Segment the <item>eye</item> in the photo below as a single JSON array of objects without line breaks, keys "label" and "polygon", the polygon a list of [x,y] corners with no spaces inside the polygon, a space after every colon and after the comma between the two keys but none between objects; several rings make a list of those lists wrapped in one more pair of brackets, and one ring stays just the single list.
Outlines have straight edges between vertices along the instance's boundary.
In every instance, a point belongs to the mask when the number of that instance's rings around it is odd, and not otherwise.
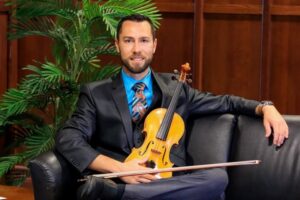
[{"label": "eye", "polygon": [[129,39],[124,39],[124,43],[130,43],[134,40],[127,38]]},{"label": "eye", "polygon": [[149,41],[150,40],[145,38],[140,41],[143,43],[148,43]]}]

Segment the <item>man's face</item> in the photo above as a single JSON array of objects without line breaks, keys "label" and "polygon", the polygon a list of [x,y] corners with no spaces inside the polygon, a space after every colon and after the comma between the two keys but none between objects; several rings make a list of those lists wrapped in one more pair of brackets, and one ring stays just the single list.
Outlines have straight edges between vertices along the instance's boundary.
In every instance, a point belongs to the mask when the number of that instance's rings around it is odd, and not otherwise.
[{"label": "man's face", "polygon": [[155,52],[157,41],[156,39],[153,39],[153,37],[150,24],[146,21],[140,22],[129,21],[125,21],[122,26],[119,37],[115,42],[116,47],[121,56],[121,59],[123,63],[125,72],[130,75],[136,78],[141,78],[149,72],[146,70],[150,64],[153,58],[153,55]]}]

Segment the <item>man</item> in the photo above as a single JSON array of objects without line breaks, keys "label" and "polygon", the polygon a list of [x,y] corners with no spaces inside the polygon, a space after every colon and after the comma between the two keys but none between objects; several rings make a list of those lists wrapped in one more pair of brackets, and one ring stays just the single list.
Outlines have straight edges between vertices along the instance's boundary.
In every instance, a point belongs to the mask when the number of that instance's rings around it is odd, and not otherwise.
[{"label": "man", "polygon": [[[139,15],[132,15],[124,18],[119,22],[115,44],[123,62],[122,71],[116,77],[102,81],[88,84],[82,87],[78,102],[77,109],[71,118],[59,132],[56,139],[56,148],[70,163],[82,173],[86,173],[91,170],[98,173],[130,171],[145,169],[143,164],[147,161],[135,159],[125,162],[126,157],[130,154],[132,148],[142,145],[143,140],[141,132],[145,116],[155,108],[162,107],[168,107],[171,97],[170,91],[175,91],[176,81],[172,80],[169,74],[157,74],[149,67],[156,49],[157,41],[153,24],[149,18]],[[165,179],[161,179],[153,174],[138,175],[121,177],[118,184],[110,180],[91,178],[79,187],[78,194],[78,199],[204,199],[222,199],[227,183],[227,175],[224,169],[211,169],[198,171]],[[189,115],[200,114],[209,114],[230,112],[251,115],[263,115],[266,132],[266,137],[270,137],[273,128],[274,144],[280,146],[288,135],[288,127],[284,120],[274,106],[269,103],[262,103],[233,96],[216,96],[198,91],[185,84],[179,98],[176,111],[185,121]],[[185,150],[184,145],[180,144],[170,152],[170,158],[176,167],[185,165]],[[138,95],[133,89],[138,85],[139,90]],[[142,97],[141,101],[136,97]]]}]

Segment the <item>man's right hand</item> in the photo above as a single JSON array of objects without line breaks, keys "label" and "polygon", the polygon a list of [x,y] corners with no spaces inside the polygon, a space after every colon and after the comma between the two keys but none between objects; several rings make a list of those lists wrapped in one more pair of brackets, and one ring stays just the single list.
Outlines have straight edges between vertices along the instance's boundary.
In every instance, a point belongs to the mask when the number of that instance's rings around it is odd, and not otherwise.
[{"label": "man's right hand", "polygon": [[[139,170],[152,169],[143,166],[147,160],[140,160],[134,159],[130,161],[124,162],[120,162],[116,160],[106,156],[102,155],[98,155],[92,162],[89,166],[90,169],[104,173],[109,173],[124,172],[135,171]],[[128,184],[148,183],[154,180],[159,179],[159,177],[154,174],[143,174],[141,175],[136,175],[130,176],[120,177],[121,180]]]},{"label": "man's right hand", "polygon": [[[120,179],[126,183],[131,184],[148,183],[154,180],[159,179],[159,177],[154,174],[143,174],[141,175],[137,175],[120,177]],[[147,161],[145,160],[141,160],[136,159],[122,163],[121,167],[121,171],[136,171],[140,170],[151,169],[151,168],[144,167],[143,164]]]}]

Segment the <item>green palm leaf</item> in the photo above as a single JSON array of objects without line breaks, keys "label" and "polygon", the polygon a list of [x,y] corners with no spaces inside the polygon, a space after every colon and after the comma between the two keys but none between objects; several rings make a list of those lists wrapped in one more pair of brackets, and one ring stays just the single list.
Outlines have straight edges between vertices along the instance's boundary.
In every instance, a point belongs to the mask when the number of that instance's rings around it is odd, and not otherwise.
[{"label": "green palm leaf", "polygon": [[23,157],[24,156],[28,158],[32,158],[35,157],[40,154],[53,148],[54,144],[54,138],[56,130],[52,127],[48,125],[48,126],[39,127],[35,127],[32,131],[32,134],[28,137],[26,139],[24,143],[27,147],[28,147],[26,152],[23,153]]},{"label": "green palm leaf", "polygon": [[116,55],[118,54],[115,48],[115,46],[110,43],[105,44],[107,45],[103,44],[95,48],[88,48],[84,49],[84,50],[81,56],[81,60],[82,64],[89,62],[90,60],[94,58],[98,55]]},{"label": "green palm leaf", "polygon": [[94,79],[97,80],[102,80],[112,76],[118,72],[119,72],[121,68],[115,65],[106,65],[105,67],[101,68],[101,70],[97,73],[95,73],[95,75]]},{"label": "green palm leaf", "polygon": [[10,28],[15,31],[11,33],[9,39],[16,39],[21,38],[26,36],[35,35],[39,35],[48,37],[52,37],[56,35],[52,34],[51,34],[55,29],[55,24],[53,20],[49,17],[45,16],[46,17],[41,17],[37,20],[20,21],[20,22],[13,24],[10,25]]},{"label": "green palm leaf", "polygon": [[21,113],[27,110],[28,108],[28,103],[27,101],[28,95],[26,92],[26,91],[13,88],[10,88],[3,96],[3,98],[0,103],[0,111],[4,113],[6,118],[10,117],[12,115],[16,115]]},{"label": "green palm leaf", "polygon": [[10,170],[17,164],[22,162],[24,158],[23,158],[22,154],[17,154],[19,155],[8,156],[4,157],[0,157],[0,177],[1,177]]},{"label": "green palm leaf", "polygon": [[150,0],[128,0],[124,1],[116,0],[106,1],[103,5],[99,7],[97,3],[91,5],[90,0],[83,0],[83,10],[87,18],[91,19],[101,17],[105,23],[108,31],[110,31],[111,35],[116,36],[116,27],[118,22],[121,17],[135,13],[144,15],[149,17],[152,21],[155,27],[158,28],[159,26],[159,20],[161,19],[161,15],[159,14],[157,9],[154,5]]},{"label": "green palm leaf", "polygon": [[10,25],[11,31],[9,35],[10,39],[17,39],[29,36],[43,36],[49,38],[53,41],[53,59],[36,65],[28,65],[24,69],[30,72],[22,79],[17,88],[8,89],[0,100],[0,133],[5,134],[9,130],[16,130],[16,140],[5,147],[10,148],[21,147],[25,150],[13,155],[0,157],[0,177],[10,171],[15,164],[25,163],[41,153],[53,148],[55,133],[72,114],[76,106],[80,85],[88,82],[105,79],[114,75],[121,69],[116,64],[103,65],[98,55],[117,55],[113,40],[116,33],[116,27],[120,17],[135,13],[146,15],[152,20],[156,28],[158,28],[160,16],[154,4],[149,0],[114,0],[100,1],[84,0],[80,1],[68,0],[7,0],[7,5],[11,5],[13,19]]},{"label": "green palm leaf", "polygon": [[63,18],[70,19],[74,16],[76,15],[77,7],[76,9],[76,4],[74,4],[72,0],[8,0],[7,3],[8,6],[12,5],[13,7],[17,8],[17,12],[16,16],[19,20],[23,21],[24,20],[25,21],[32,18],[43,16],[49,16],[53,15],[55,16],[59,16]]},{"label": "green palm leaf", "polygon": [[67,73],[66,75],[64,72],[61,68],[53,63],[47,61],[46,63],[42,64],[41,68],[31,65],[26,66],[24,69],[34,72],[28,75],[23,80],[23,81],[20,86],[21,89],[29,91],[32,94],[43,94],[48,93],[50,89],[54,90],[59,88],[60,87],[62,82],[71,80]]},{"label": "green palm leaf", "polygon": [[11,156],[0,157],[0,176],[2,176],[14,167],[15,165],[20,163],[31,158],[35,157],[43,152],[47,151],[53,148],[54,142],[54,131],[50,126],[47,126],[43,127],[37,127],[33,129],[31,135],[27,137],[24,144],[30,147],[25,151],[21,153]]}]

